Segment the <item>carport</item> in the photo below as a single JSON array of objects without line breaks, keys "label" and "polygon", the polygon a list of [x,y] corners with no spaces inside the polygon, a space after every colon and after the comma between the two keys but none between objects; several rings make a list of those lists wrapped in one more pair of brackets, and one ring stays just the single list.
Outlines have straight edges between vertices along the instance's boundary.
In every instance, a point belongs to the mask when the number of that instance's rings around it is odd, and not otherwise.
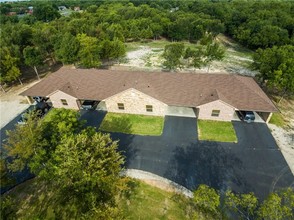
[{"label": "carport", "polygon": [[171,116],[189,117],[195,118],[197,117],[197,113],[196,108],[190,107],[173,106],[168,106],[167,109],[166,115]]}]

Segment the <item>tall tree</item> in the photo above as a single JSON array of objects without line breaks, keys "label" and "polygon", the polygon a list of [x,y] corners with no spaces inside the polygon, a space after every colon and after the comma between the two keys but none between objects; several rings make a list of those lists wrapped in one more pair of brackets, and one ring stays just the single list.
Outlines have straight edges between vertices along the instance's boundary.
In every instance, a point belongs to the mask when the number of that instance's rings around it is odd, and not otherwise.
[{"label": "tall tree", "polygon": [[204,214],[208,218],[212,216],[216,219],[220,219],[221,216],[220,211],[220,197],[218,193],[215,189],[211,188],[206,185],[200,185],[194,193],[193,192],[194,196],[193,201],[196,206],[196,208]]},{"label": "tall tree", "polygon": [[77,38],[80,43],[80,47],[78,55],[81,67],[82,66],[88,68],[93,68],[98,67],[101,65],[100,56],[100,48],[98,43],[98,39],[94,37],[90,37],[84,34],[79,34],[78,33]]},{"label": "tall tree", "polygon": [[176,69],[181,67],[182,65],[181,59],[184,54],[184,44],[182,43],[174,43],[172,44],[166,45],[164,50],[163,57],[165,60],[163,64],[165,68],[166,68],[169,70],[176,70]]},{"label": "tall tree", "polygon": [[[109,206],[113,207],[115,204],[115,197],[119,191],[121,166],[124,161],[122,157],[117,150],[117,143],[111,140],[109,135],[105,135],[101,133],[97,133],[92,129],[87,129],[76,135],[72,135],[67,137],[61,141],[56,150],[54,155],[55,159],[54,163],[55,171],[53,174],[54,178],[62,196],[63,201],[72,205],[78,209],[78,216],[89,211],[103,210]],[[70,213],[70,209],[66,211]]]},{"label": "tall tree", "polygon": [[209,44],[206,46],[205,55],[205,59],[204,61],[208,66],[207,72],[209,72],[210,66],[212,62],[212,61],[221,60],[224,58],[225,54],[225,52],[223,48],[221,48],[220,44],[215,42],[211,44]]},{"label": "tall tree", "polygon": [[225,205],[229,211],[235,212],[236,215],[240,216],[241,219],[253,219],[255,218],[258,205],[258,200],[253,193],[243,194],[236,194],[231,191],[227,191],[225,195]]},{"label": "tall tree", "polygon": [[294,206],[294,191],[290,187],[279,192],[275,192],[270,194],[264,201],[261,205],[258,211],[258,215],[261,219],[276,220],[285,220],[289,219],[289,220],[294,218],[293,208]]},{"label": "tall tree", "polygon": [[294,79],[293,75],[294,67],[294,46],[290,45],[287,45],[279,47],[274,46],[273,48],[261,49],[257,50],[253,57],[254,63],[252,64],[253,68],[259,71],[258,77],[260,78],[262,82],[267,84],[268,86],[277,90],[283,93],[283,94],[290,93],[294,92]]},{"label": "tall tree", "polygon": [[61,36],[61,40],[57,41],[57,42],[55,45],[55,54],[58,60],[65,64],[72,64],[78,61],[79,43],[79,41],[74,36],[69,33],[66,33]]},{"label": "tall tree", "polygon": [[39,80],[40,80],[40,77],[37,68],[38,65],[42,65],[43,63],[44,58],[41,53],[38,47],[27,46],[23,51],[23,55],[25,60],[25,64],[32,67],[34,70]]},{"label": "tall tree", "polygon": [[19,78],[21,74],[21,73],[18,67],[18,63],[19,59],[15,57],[13,57],[7,47],[3,47],[0,51],[0,81],[1,85],[6,82],[11,82],[17,79],[19,79],[20,83],[22,84],[21,80]]},{"label": "tall tree", "polygon": [[48,22],[61,17],[61,15],[59,13],[57,8],[52,6],[53,5],[47,4],[40,4],[34,7],[33,15],[37,18],[36,19],[44,22]]}]

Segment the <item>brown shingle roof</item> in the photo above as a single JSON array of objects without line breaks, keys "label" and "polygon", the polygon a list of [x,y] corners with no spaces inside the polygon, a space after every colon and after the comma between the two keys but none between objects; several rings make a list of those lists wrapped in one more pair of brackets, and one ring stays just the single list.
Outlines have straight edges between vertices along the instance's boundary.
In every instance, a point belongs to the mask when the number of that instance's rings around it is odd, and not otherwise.
[{"label": "brown shingle roof", "polygon": [[223,74],[204,74],[182,73],[161,73],[139,72],[117,71],[89,69],[72,69],[63,67],[58,71],[52,74],[21,94],[29,96],[47,96],[56,90],[60,90],[73,96],[79,99],[90,100],[103,100],[111,96],[130,88],[134,88],[169,105],[180,106],[195,107],[219,99],[241,110],[247,110],[267,112],[273,112],[278,111],[276,107],[251,77]]}]

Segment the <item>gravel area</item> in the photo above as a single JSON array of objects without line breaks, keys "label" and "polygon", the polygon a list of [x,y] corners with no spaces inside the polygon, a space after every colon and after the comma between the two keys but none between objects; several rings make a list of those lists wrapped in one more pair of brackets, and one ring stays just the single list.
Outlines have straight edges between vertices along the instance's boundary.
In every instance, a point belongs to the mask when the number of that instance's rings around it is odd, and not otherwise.
[{"label": "gravel area", "polygon": [[0,112],[1,116],[0,123],[1,121],[0,128],[1,129],[12,120],[22,112],[29,107],[29,104],[22,104],[21,105],[20,100],[15,100],[11,101],[0,101]]},{"label": "gravel area", "polygon": [[123,175],[125,175],[132,178],[139,179],[151,185],[167,191],[173,192],[180,193],[186,196],[191,198],[193,197],[193,193],[191,191],[184,187],[176,183],[165,178],[159,176],[152,173],[140,170],[134,169],[128,169],[123,172]]},{"label": "gravel area", "polygon": [[1,91],[0,94],[0,129],[1,129],[12,120],[16,117],[22,112],[29,107],[29,105],[25,97],[18,95],[22,92],[38,82],[40,81],[36,81],[26,85],[19,85],[11,88],[5,93]]},{"label": "gravel area", "polygon": [[293,120],[291,124],[293,129],[287,130],[284,129],[272,124],[268,124],[268,126],[271,130],[271,132],[277,143],[279,147],[293,174],[294,176],[294,123]]}]

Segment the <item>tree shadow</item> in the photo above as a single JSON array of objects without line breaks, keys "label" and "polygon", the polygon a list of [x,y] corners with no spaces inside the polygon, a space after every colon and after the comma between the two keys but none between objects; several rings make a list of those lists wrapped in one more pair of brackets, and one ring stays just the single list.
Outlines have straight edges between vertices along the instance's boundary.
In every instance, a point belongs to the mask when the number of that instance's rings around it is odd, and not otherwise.
[{"label": "tree shadow", "polygon": [[173,153],[175,154],[172,159],[168,162],[168,168],[164,176],[171,180],[186,187],[191,190],[195,190],[199,184],[205,184],[221,191],[225,191],[232,186],[236,186],[244,188],[249,188],[241,174],[243,167],[241,160],[216,142],[205,142],[192,143],[186,147],[181,147],[177,146]]},{"label": "tree shadow", "polygon": [[98,131],[101,124],[107,113],[108,112],[103,111],[91,110],[80,110],[80,119],[85,121],[85,127],[92,126],[90,127],[95,127],[96,131]]}]

